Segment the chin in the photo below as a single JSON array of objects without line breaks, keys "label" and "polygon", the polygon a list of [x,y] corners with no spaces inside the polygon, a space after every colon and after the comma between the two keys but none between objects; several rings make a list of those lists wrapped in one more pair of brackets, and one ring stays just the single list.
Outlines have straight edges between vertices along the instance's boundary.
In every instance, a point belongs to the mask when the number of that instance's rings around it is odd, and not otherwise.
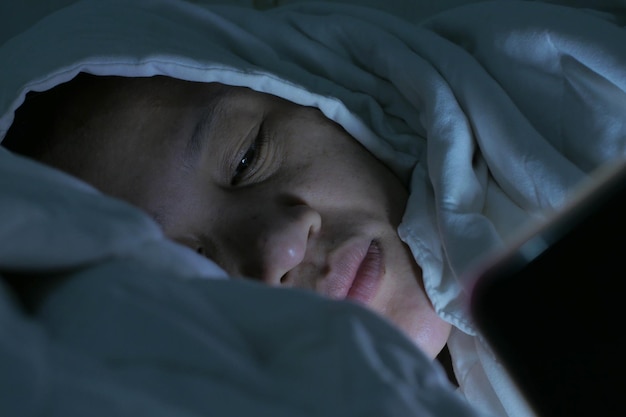
[{"label": "chin", "polygon": [[446,345],[451,328],[450,324],[443,323],[435,328],[422,329],[418,334],[411,338],[414,342],[429,358],[434,360],[439,355]]}]

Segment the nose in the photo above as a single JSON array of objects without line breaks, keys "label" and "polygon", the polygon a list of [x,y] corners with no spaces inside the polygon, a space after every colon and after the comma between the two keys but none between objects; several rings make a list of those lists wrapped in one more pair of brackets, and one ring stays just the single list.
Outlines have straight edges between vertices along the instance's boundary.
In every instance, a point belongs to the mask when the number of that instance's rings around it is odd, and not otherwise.
[{"label": "nose", "polygon": [[250,226],[256,231],[254,239],[257,253],[249,258],[253,261],[249,267],[254,270],[251,275],[270,285],[286,285],[287,273],[302,263],[307,255],[307,249],[310,250],[311,238],[319,232],[321,227],[321,217],[319,213],[308,206],[303,204],[298,204],[271,210],[264,216],[260,216],[255,220],[255,224]]}]

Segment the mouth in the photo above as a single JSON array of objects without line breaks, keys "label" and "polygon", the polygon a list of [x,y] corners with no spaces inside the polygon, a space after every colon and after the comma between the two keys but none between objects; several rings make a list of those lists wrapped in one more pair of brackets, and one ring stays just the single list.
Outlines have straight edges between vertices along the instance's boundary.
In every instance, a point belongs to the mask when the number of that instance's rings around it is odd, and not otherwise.
[{"label": "mouth", "polygon": [[379,243],[375,239],[368,243],[358,244],[348,247],[344,250],[338,253],[331,264],[331,275],[329,279],[330,294],[331,298],[338,299],[349,299],[364,304],[368,304],[375,296],[379,287],[384,271],[383,253]]}]

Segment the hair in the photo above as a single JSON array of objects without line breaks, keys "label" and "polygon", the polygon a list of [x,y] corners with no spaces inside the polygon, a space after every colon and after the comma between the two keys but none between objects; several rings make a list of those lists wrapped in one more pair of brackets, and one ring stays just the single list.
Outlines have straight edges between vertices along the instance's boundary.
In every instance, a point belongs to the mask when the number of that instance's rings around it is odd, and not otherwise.
[{"label": "hair", "polygon": [[[121,98],[135,95],[140,98],[146,98],[147,107],[170,105],[168,93],[160,94],[160,88],[155,86],[165,86],[171,83],[187,82],[164,76],[142,77],[99,76],[80,72],[76,77],[69,81],[42,92],[28,92],[24,102],[15,112],[14,120],[0,145],[14,152],[69,171],[76,162],[77,149],[84,153],[98,149],[102,144],[89,128],[89,123],[93,118],[119,108]],[[229,90],[224,86],[215,90],[213,100]],[[134,89],[128,86],[139,87]]]},{"label": "hair", "polygon": [[63,154],[59,148],[63,146],[64,141],[77,135],[66,135],[69,131],[77,134],[89,115],[92,106],[85,106],[81,104],[87,96],[96,94],[99,86],[98,77],[82,73],[70,81],[59,85],[47,91],[41,92],[29,92],[26,97],[24,103],[16,110],[14,120],[2,142],[2,146],[16,153],[36,159],[42,160],[49,159],[49,155],[56,154]]},{"label": "hair", "polygon": [[[132,98],[152,97],[145,91],[152,91],[153,84],[144,79],[114,76],[96,76],[80,72],[75,78],[46,91],[28,93],[24,103],[16,110],[14,120],[2,144],[8,150],[58,169],[87,182],[104,192],[125,199],[129,191],[119,185],[129,183],[128,178],[124,178],[117,165],[111,163],[110,155],[119,150],[113,147],[121,145],[112,137],[95,126],[102,125],[114,127],[108,119],[111,114],[126,111],[125,103],[136,103]],[[128,88],[138,84],[138,89]]]},{"label": "hair", "polygon": [[[74,79],[42,92],[29,92],[23,104],[16,110],[14,120],[1,145],[13,152],[39,161],[91,182],[95,178],[83,178],[86,166],[105,168],[100,165],[99,157],[110,149],[108,141],[112,138],[93,130],[93,122],[117,111],[125,111],[123,104],[133,97],[144,100],[147,107],[164,105],[168,96],[159,94],[159,88],[155,88],[154,80],[161,86],[175,81],[163,76],[141,78],[113,76],[96,76],[81,72]],[[103,175],[109,169],[99,169]]]},{"label": "hair", "polygon": [[[65,172],[90,184],[104,193],[138,205],[135,201],[144,189],[145,183],[136,180],[142,177],[142,163],[159,159],[158,155],[179,152],[179,143],[187,136],[169,135],[154,135],[143,131],[144,117],[149,120],[153,110],[185,105],[187,99],[191,103],[199,98],[188,97],[188,90],[180,90],[180,94],[173,94],[183,83],[193,91],[196,83],[164,76],[144,77],[99,76],[80,73],[73,79],[46,91],[28,93],[24,102],[15,112],[14,121],[0,145],[15,153],[35,160]],[[214,86],[207,95],[202,93],[203,103],[215,103],[218,98],[229,93],[230,87],[213,82]],[[137,135],[150,138],[149,145],[159,150],[154,154],[137,152],[133,145],[133,138]],[[185,170],[189,166],[185,151],[180,149],[180,155],[175,155],[180,161],[180,169]],[[118,126],[116,115],[127,115],[132,125]],[[160,215],[150,212],[158,220]]]}]

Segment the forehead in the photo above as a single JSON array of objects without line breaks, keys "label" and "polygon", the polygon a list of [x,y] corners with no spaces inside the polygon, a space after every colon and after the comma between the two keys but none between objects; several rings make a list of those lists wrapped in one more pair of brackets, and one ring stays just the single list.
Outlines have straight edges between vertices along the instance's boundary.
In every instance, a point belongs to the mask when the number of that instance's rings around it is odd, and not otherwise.
[{"label": "forehead", "polygon": [[50,90],[43,93],[31,93],[28,102],[44,102],[49,105],[53,103],[61,109],[82,109],[86,112],[92,113],[113,112],[112,110],[139,107],[150,109],[159,108],[165,110],[169,110],[175,107],[186,107],[203,102],[216,101],[221,97],[227,95],[236,88],[217,83],[205,83],[185,81],[164,76],[142,77],[97,76],[81,73],[69,82],[57,86]]}]

